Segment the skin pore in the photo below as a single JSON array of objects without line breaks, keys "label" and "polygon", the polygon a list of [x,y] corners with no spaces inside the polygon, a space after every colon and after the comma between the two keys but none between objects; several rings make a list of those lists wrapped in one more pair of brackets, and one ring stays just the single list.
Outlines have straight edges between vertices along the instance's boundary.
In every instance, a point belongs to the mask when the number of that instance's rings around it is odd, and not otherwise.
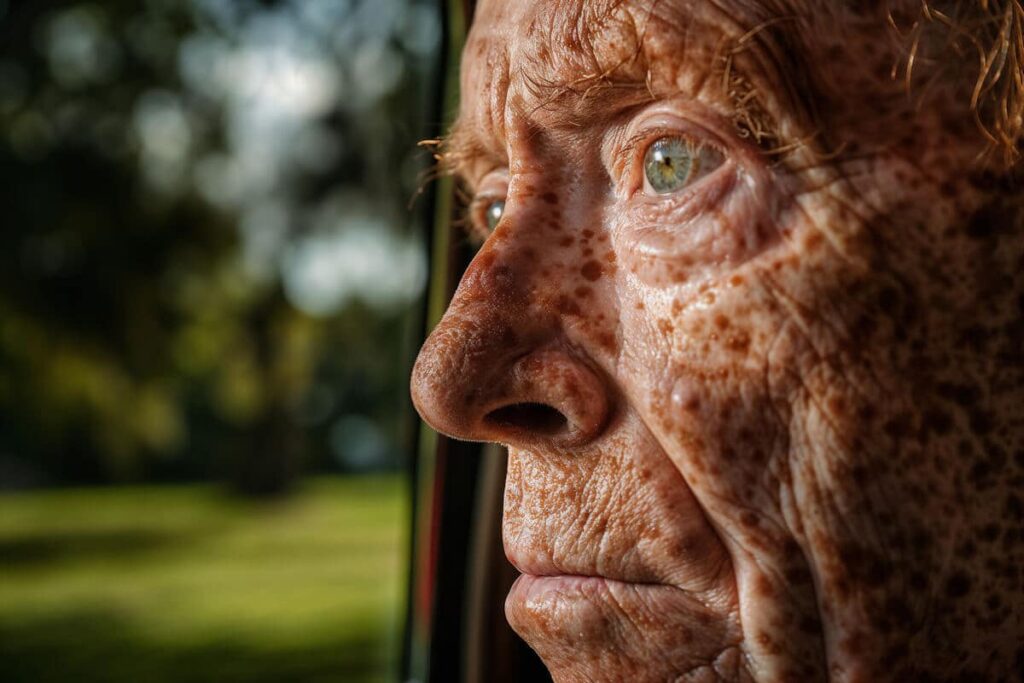
[{"label": "skin pore", "polygon": [[[905,45],[887,38],[889,11],[872,2],[640,0],[486,0],[479,5],[464,55],[461,110],[447,155],[474,195],[471,218],[486,240],[417,361],[411,388],[418,410],[436,429],[459,438],[500,442],[510,447],[503,527],[506,554],[522,574],[505,603],[509,623],[543,658],[556,681],[1024,681],[1024,211],[1008,170],[993,157],[971,111],[972,82],[922,56],[911,77],[923,84],[911,96],[892,66],[906,61]],[[700,160],[696,173],[654,188],[647,165],[654,144]]]}]

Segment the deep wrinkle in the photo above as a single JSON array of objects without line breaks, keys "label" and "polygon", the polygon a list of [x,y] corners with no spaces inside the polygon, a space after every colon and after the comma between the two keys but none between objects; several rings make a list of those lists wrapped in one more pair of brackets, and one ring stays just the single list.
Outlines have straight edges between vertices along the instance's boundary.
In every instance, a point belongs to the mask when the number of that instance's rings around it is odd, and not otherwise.
[{"label": "deep wrinkle", "polygon": [[[507,165],[507,107],[516,107],[516,116],[534,120],[537,128],[555,136],[559,131],[578,132],[582,125],[601,130],[630,111],[670,97],[679,97],[680,75],[661,60],[650,61],[643,39],[647,34],[648,22],[667,23],[672,20],[656,13],[659,3],[655,3],[636,20],[631,12],[617,18],[617,34],[624,43],[616,46],[616,57],[595,71],[594,46],[557,35],[544,37],[557,47],[546,51],[552,58],[542,65],[534,58],[509,55],[509,44],[497,40],[488,45],[485,59],[502,67],[489,90],[486,126],[460,115],[440,146],[439,159],[443,171],[458,176],[472,189],[490,168]],[[743,33],[740,51],[717,30],[700,31],[698,22],[685,23],[686,44],[708,56],[703,64],[691,59],[686,96],[712,106],[735,122],[750,119],[749,109],[754,106],[751,94],[736,94],[736,83],[754,80],[743,71],[759,63],[754,59],[737,59],[738,54],[753,55],[762,53],[756,47],[762,31]],[[762,120],[756,138],[782,139],[774,124]],[[508,93],[513,83],[519,83],[520,98],[509,98]],[[466,52],[486,49],[471,43]],[[569,31],[571,27],[561,25],[553,30]],[[487,36],[481,35],[472,39],[484,43]],[[784,138],[782,144],[793,144],[797,140]],[[621,12],[623,3],[614,3]]]}]

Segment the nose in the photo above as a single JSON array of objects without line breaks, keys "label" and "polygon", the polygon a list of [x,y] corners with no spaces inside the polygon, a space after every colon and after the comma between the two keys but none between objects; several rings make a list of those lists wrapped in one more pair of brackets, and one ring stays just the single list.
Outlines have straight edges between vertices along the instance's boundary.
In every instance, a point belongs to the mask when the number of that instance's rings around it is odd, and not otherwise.
[{"label": "nose", "polygon": [[485,246],[467,270],[448,311],[421,350],[413,370],[411,390],[414,403],[422,418],[438,431],[458,439],[496,442],[515,447],[562,449],[581,446],[598,437],[607,421],[611,404],[603,375],[581,346],[566,338],[559,308],[545,305],[546,293],[558,283],[544,281],[539,273],[551,270],[540,268],[536,257],[526,258],[510,249],[506,239],[501,250]]}]

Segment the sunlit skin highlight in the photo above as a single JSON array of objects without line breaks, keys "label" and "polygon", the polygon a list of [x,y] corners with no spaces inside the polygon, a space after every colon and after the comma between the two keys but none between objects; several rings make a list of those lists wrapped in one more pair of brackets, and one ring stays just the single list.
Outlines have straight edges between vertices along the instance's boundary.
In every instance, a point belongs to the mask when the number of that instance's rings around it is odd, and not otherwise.
[{"label": "sunlit skin highlight", "polygon": [[[411,390],[427,422],[454,437],[509,445],[503,530],[506,554],[522,574],[505,603],[509,622],[540,655],[557,681],[883,681],[1024,680],[1024,215],[1010,169],[996,160],[970,106],[973,82],[947,75],[923,58],[915,77],[932,85],[914,98],[892,69],[906,57],[905,45],[879,38],[898,17],[878,3],[763,1],[482,1],[464,54],[460,119],[447,150],[454,169],[476,197],[470,215],[485,241],[417,361]],[[700,172],[676,184],[653,186],[645,158],[659,139],[701,155]]]}]

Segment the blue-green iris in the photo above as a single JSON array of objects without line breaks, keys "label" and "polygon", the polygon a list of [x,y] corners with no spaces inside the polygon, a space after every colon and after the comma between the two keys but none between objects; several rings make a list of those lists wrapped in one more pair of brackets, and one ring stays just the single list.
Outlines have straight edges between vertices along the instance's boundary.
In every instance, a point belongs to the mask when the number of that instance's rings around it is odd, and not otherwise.
[{"label": "blue-green iris", "polygon": [[699,152],[685,139],[678,137],[663,137],[652,143],[645,154],[644,165],[646,178],[652,189],[659,194],[665,194],[675,192],[686,186],[699,172],[700,163]]}]

